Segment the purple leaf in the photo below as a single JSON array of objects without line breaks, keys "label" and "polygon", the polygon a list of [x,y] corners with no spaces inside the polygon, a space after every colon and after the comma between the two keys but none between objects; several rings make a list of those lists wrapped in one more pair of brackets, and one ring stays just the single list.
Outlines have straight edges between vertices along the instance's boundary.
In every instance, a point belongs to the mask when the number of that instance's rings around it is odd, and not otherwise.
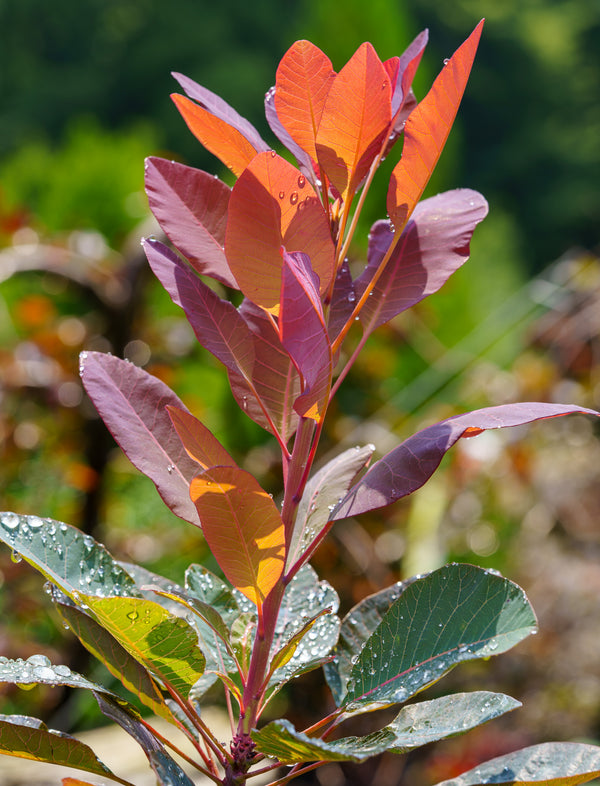
[{"label": "purple leaf", "polygon": [[233,288],[238,288],[227,262],[223,248],[228,205],[231,189],[217,178],[203,171],[161,158],[151,157],[146,160],[145,173],[145,184],[150,207],[161,227],[172,242],[198,272],[212,277]]},{"label": "purple leaf", "polygon": [[198,464],[188,457],[166,410],[167,404],[188,411],[181,401],[163,382],[130,363],[113,356],[95,352],[82,352],[80,363],[80,371],[84,387],[109,430],[133,465],[152,480],[165,503],[180,518],[199,526],[198,514],[189,496],[189,483],[198,471]]},{"label": "purple leaf", "polygon": [[165,245],[156,240],[146,239],[143,244],[151,268],[174,302],[183,309],[200,343],[229,369],[241,372],[244,376],[251,377],[254,360],[254,342],[252,333],[233,305],[217,296],[215,292],[202,282],[184,262]]},{"label": "purple leaf", "polygon": [[356,302],[356,295],[354,285],[350,271],[348,261],[344,260],[336,275],[330,308],[328,322],[328,329],[331,341],[335,340],[346,323],[351,316]]},{"label": "purple leaf", "polygon": [[304,380],[303,392],[294,403],[294,408],[299,415],[321,420],[328,402],[332,370],[332,355],[320,298],[318,277],[311,267],[309,257],[301,252],[288,253],[283,251],[283,260],[279,326],[281,341]]},{"label": "purple leaf", "polygon": [[190,78],[174,71],[172,75],[188,96],[214,115],[238,130],[259,153],[271,149],[250,122],[238,114],[229,104],[216,94],[198,84]]},{"label": "purple leaf", "polygon": [[284,127],[279,119],[274,101],[275,87],[273,86],[267,92],[265,96],[265,113],[268,124],[275,135],[284,146],[293,154],[305,175],[307,175],[314,186],[314,172],[311,158],[309,154],[297,143],[293,139]]},{"label": "purple leaf", "polygon": [[232,391],[240,407],[260,426],[270,431],[274,425],[284,445],[296,430],[298,417],[293,408],[293,403],[300,393],[300,379],[296,369],[280,341],[279,336],[268,314],[246,298],[240,307],[239,312],[255,335],[255,357],[253,371],[253,379],[254,393],[246,380],[238,373],[230,370],[229,378]]},{"label": "purple leaf", "polygon": [[362,447],[358,446],[347,450],[330,461],[313,475],[307,483],[298,507],[296,518],[287,556],[286,569],[292,568],[298,559],[306,555],[307,550],[330,520],[331,512],[356,478],[359,473],[368,463],[375,449],[373,444]]},{"label": "purple leaf", "polygon": [[428,30],[426,29],[419,34],[399,58],[397,78],[392,95],[392,117],[397,121],[397,114],[406,101],[415,74],[428,41]]},{"label": "purple leaf", "polygon": [[439,465],[446,452],[462,437],[472,437],[485,430],[520,425],[536,421],[576,413],[600,415],[595,411],[577,406],[535,402],[527,402],[486,408],[453,417],[424,429],[412,436],[377,462],[348,493],[333,514],[332,519],[337,520],[383,507],[417,490],[428,480]]},{"label": "purple leaf", "polygon": [[[441,288],[451,275],[468,259],[470,239],[476,226],[488,212],[487,202],[479,193],[468,189],[457,189],[422,201],[417,206],[373,291],[360,312],[360,319],[367,334]],[[378,221],[373,225],[369,238],[368,265],[356,281],[357,298],[362,295],[384,257],[395,234],[388,221]]]}]

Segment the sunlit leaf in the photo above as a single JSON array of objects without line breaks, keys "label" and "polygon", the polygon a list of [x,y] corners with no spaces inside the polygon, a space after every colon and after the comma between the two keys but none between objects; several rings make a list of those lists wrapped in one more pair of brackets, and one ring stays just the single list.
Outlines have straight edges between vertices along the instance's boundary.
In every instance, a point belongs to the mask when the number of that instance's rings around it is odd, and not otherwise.
[{"label": "sunlit leaf", "polygon": [[0,514],[0,539],[12,549],[14,558],[21,558],[33,566],[77,604],[81,604],[83,594],[96,593],[106,596],[136,595],[137,591],[133,580],[123,568],[114,560],[105,547],[75,527],[50,519],[5,512]]},{"label": "sunlit leaf", "polygon": [[165,383],[129,362],[101,352],[83,352],[80,357],[80,372],[83,384],[94,405],[117,442],[134,466],[151,479],[165,503],[179,517],[198,526],[197,514],[187,498],[189,482],[197,471],[197,465],[187,456],[165,408],[169,404],[181,409],[187,409]]},{"label": "sunlit leaf", "polygon": [[391,606],[398,598],[411,581],[399,582],[365,598],[352,608],[342,621],[338,642],[333,652],[333,659],[324,666],[324,673],[329,687],[332,692],[335,702],[339,706],[346,692],[347,684],[355,662],[365,643],[374,632]]},{"label": "sunlit leaf", "polygon": [[296,518],[288,552],[286,568],[291,568],[302,555],[328,522],[331,514],[358,474],[366,466],[375,448],[374,444],[349,449],[330,461],[313,475],[307,483],[297,510]]},{"label": "sunlit leaf", "polygon": [[146,669],[121,646],[116,639],[101,626],[88,614],[76,606],[61,599],[59,593],[55,593],[53,600],[63,620],[84,646],[95,658],[105,665],[108,670],[126,688],[155,713],[172,722],[172,716],[157,686]]},{"label": "sunlit leaf", "polygon": [[387,198],[387,213],[398,231],[403,228],[420,198],[438,161],[455,119],[469,76],[483,27],[483,19],[469,37],[446,63],[427,95],[411,113],[404,129],[404,145],[401,159],[394,169],[391,177]]},{"label": "sunlit leaf", "polygon": [[88,596],[85,602],[99,622],[134,658],[138,660],[155,676],[186,698],[194,684],[204,671],[205,659],[198,646],[198,637],[188,621],[182,617],[176,617],[157,603],[143,598],[99,598]]},{"label": "sunlit leaf", "polygon": [[392,605],[357,656],[350,675],[342,705],[348,714],[369,711],[405,701],[438,680],[460,662],[497,655],[509,649],[536,629],[536,618],[523,590],[515,584],[500,576],[471,565],[450,564],[409,585]]},{"label": "sunlit leaf", "polygon": [[284,529],[282,520],[272,499],[261,487],[250,473],[235,467],[215,467],[196,476],[191,483],[190,492],[199,514],[204,534],[210,549],[229,581],[247,597],[259,607],[280,577],[283,569],[285,553]]},{"label": "sunlit leaf", "polygon": [[312,161],[311,156],[297,144],[284,127],[279,118],[274,100],[275,88],[274,86],[267,91],[265,98],[265,114],[268,124],[275,135],[279,140],[294,156],[302,172],[315,184],[315,174]]},{"label": "sunlit leaf", "polygon": [[267,152],[256,156],[234,185],[230,200],[225,242],[225,250],[230,268],[244,294],[256,304],[276,314],[278,310],[281,286],[282,246],[290,253],[298,251],[308,254],[313,269],[319,277],[321,294],[326,292],[334,272],[334,249],[327,216],[316,193],[305,175],[278,155]]},{"label": "sunlit leaf", "polygon": [[458,777],[441,782],[436,786],[483,786],[489,784],[521,784],[528,786],[539,784],[546,786],[572,786],[589,781],[600,776],[600,747],[577,743],[554,742],[531,746],[493,759],[480,765]]},{"label": "sunlit leaf", "polygon": [[309,258],[303,253],[288,254],[284,250],[279,323],[279,331],[282,344],[292,359],[304,382],[303,392],[294,403],[294,408],[300,415],[319,421],[324,416],[328,401],[331,384],[332,364],[332,354],[319,294],[319,283],[318,278],[311,268]]},{"label": "sunlit leaf", "polygon": [[[469,189],[458,189],[421,201],[416,207],[414,212],[383,271],[359,315],[363,328],[367,334],[441,288],[451,275],[468,259],[470,239],[477,224],[488,214],[487,201],[478,193]],[[357,297],[362,295],[382,261],[394,237],[394,232],[388,221],[378,221],[373,225],[369,238],[368,265],[355,282]]]},{"label": "sunlit leaf", "polygon": [[240,175],[259,151],[251,143],[237,128],[185,97],[178,94],[172,94],[172,98],[189,129],[204,146],[208,150],[220,159],[236,176]]},{"label": "sunlit leaf", "polygon": [[167,406],[167,410],[179,437],[189,457],[206,469],[216,465],[236,466],[235,462],[217,439],[204,424],[187,411],[171,406]]},{"label": "sunlit leaf", "polygon": [[149,157],[145,165],[145,188],[151,210],[167,236],[199,273],[209,275],[230,287],[237,288],[237,284],[229,269],[223,248],[230,188],[216,177],[195,168],[161,158]]},{"label": "sunlit leaf", "polygon": [[485,430],[521,425],[535,421],[578,413],[598,415],[595,411],[577,406],[536,402],[524,402],[481,409],[451,418],[426,428],[412,436],[373,465],[356,485],[347,494],[331,516],[335,520],[383,507],[417,490],[428,480],[439,465],[446,452],[462,437],[473,437]]},{"label": "sunlit leaf", "polygon": [[295,42],[282,57],[277,70],[274,103],[279,120],[294,141],[316,161],[317,157],[315,142],[327,96],[335,75],[330,59],[317,47],[309,41],[301,40]]},{"label": "sunlit leaf", "polygon": [[0,715],[0,753],[6,754],[22,758],[70,767],[98,775],[128,786],[133,786],[130,782],[116,776],[98,759],[90,747],[71,736],[57,731],[50,731],[42,721],[28,716],[14,716]]},{"label": "sunlit leaf", "polygon": [[386,751],[405,753],[429,743],[460,734],[518,707],[520,703],[505,695],[487,692],[463,693],[411,705],[403,708],[393,721],[383,728],[363,737],[346,737],[330,742],[312,738],[297,730],[286,720],[274,721],[252,735],[260,751],[285,763],[292,763],[316,760],[329,761],[352,761],[359,762]]},{"label": "sunlit leaf", "polygon": [[316,145],[319,163],[327,174],[333,184],[345,200],[352,194],[366,175],[373,160],[380,149],[391,123],[391,95],[390,78],[377,54],[370,43],[364,43],[335,77],[328,92],[319,127]]}]

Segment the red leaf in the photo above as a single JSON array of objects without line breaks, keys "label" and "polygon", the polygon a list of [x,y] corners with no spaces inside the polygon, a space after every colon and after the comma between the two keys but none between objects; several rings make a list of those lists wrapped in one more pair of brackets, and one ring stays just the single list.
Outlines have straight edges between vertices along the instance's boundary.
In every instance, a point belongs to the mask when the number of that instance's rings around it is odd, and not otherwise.
[{"label": "red leaf", "polygon": [[232,391],[240,407],[260,426],[272,432],[272,425],[280,436],[281,442],[285,445],[296,429],[298,417],[293,408],[293,403],[301,392],[299,375],[288,354],[283,348],[277,332],[265,311],[256,306],[250,300],[244,300],[240,308],[240,313],[254,333],[256,338],[255,355],[252,378],[253,389],[239,373],[229,371],[229,378]]},{"label": "red leaf", "polygon": [[303,40],[294,43],[284,55],[277,69],[274,102],[278,118],[293,140],[316,161],[317,153],[315,144],[323,110],[335,74],[330,60],[321,50],[309,41]]},{"label": "red leaf", "polygon": [[237,288],[237,284],[229,269],[223,248],[229,198],[231,189],[217,178],[203,171],[164,159],[151,157],[146,160],[145,175],[146,191],[153,214],[168,237],[199,273],[210,276],[233,288]]},{"label": "red leaf", "polygon": [[483,19],[470,36],[446,63],[429,92],[409,116],[404,131],[404,147],[401,159],[393,171],[387,197],[387,209],[389,217],[399,231],[404,227],[422,194],[437,163],[455,119],[467,82],[480,38],[483,25]]},{"label": "red leaf", "polygon": [[274,98],[275,92],[275,88],[273,85],[265,95],[265,114],[268,124],[275,135],[284,146],[293,154],[303,173],[308,176],[314,186],[314,169],[311,156],[297,144],[284,127],[279,118],[275,104]]},{"label": "red leaf", "polygon": [[216,466],[237,466],[236,463],[206,426],[187,411],[168,405],[167,411],[182,443],[189,457],[194,461],[201,465],[204,470]]},{"label": "red leaf", "polygon": [[204,535],[213,554],[229,581],[248,598],[260,608],[263,602],[282,574],[285,554],[284,527],[278,511],[272,499],[260,486],[251,474],[236,467],[215,467],[200,474],[191,481],[190,493],[201,520]]},{"label": "red leaf", "polygon": [[374,158],[380,149],[391,122],[391,96],[390,77],[371,44],[363,43],[333,81],[327,97],[318,132],[316,145],[319,163],[345,201],[350,197],[365,177]]},{"label": "red leaf", "polygon": [[332,515],[332,519],[337,520],[383,507],[413,492],[425,484],[439,465],[446,452],[462,437],[471,437],[484,430],[520,425],[543,419],[547,419],[577,413],[600,415],[595,411],[577,406],[535,402],[528,402],[485,408],[451,418],[426,428],[412,436],[377,462],[347,494]]},{"label": "red leaf", "polygon": [[187,98],[178,94],[172,94],[172,98],[188,127],[194,135],[207,149],[221,160],[235,175],[239,176],[254,157],[259,152],[240,131],[221,118],[216,116]]},{"label": "red leaf", "polygon": [[311,268],[309,258],[303,253],[289,254],[283,251],[283,270],[279,330],[282,343],[304,380],[303,394],[294,401],[294,408],[300,415],[319,421],[324,415],[328,402],[331,383],[332,365],[332,355],[318,289],[318,280]]},{"label": "red leaf", "polygon": [[[470,239],[477,224],[488,214],[487,201],[477,192],[467,189],[457,189],[422,201],[416,207],[412,216],[383,271],[359,315],[364,329],[367,334],[431,294],[439,290],[452,274],[468,259]],[[358,298],[362,295],[385,255],[394,237],[394,232],[387,221],[378,221],[372,228],[369,238],[368,265],[355,283]]]},{"label": "red leaf", "polygon": [[334,248],[326,214],[314,190],[304,175],[282,158],[272,152],[258,154],[238,179],[232,190],[225,242],[225,250],[229,265],[241,289],[250,300],[275,314],[279,308],[282,260],[280,250],[282,245],[290,252],[301,251],[310,257],[312,266],[319,277],[321,293],[326,291],[333,275],[334,261]]},{"label": "red leaf", "polygon": [[84,387],[102,418],[117,442],[134,466],[151,479],[168,507],[179,517],[195,525],[199,524],[196,510],[189,500],[189,483],[197,472],[197,464],[188,457],[165,409],[168,404],[186,412],[182,402],[163,382],[130,363],[113,356],[95,352],[85,352],[81,354],[80,372]]}]

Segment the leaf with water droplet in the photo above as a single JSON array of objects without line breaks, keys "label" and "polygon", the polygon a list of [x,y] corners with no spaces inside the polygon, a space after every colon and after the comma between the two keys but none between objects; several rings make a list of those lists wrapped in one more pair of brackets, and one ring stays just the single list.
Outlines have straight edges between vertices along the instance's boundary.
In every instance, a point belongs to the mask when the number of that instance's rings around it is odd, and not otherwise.
[{"label": "leaf with water droplet", "polygon": [[405,582],[399,582],[379,592],[365,598],[352,608],[342,621],[339,640],[333,652],[335,656],[334,660],[324,666],[326,680],[332,692],[336,704],[340,704],[346,692],[350,675],[359,655],[368,639],[379,625],[391,606],[400,596],[412,580]]},{"label": "leaf with water droplet", "polygon": [[357,449],[351,448],[330,461],[309,479],[299,504],[285,568],[290,569],[306,550],[310,544],[328,522],[331,511],[355,480],[358,474],[367,464],[375,449],[375,445],[368,445]]},{"label": "leaf with water droplet", "polygon": [[589,781],[600,776],[600,747],[578,743],[551,742],[532,746],[498,757],[483,763],[457,777],[438,783],[437,786],[486,786],[490,784],[522,784],[522,786],[546,785],[555,786],[575,786]]},{"label": "leaf with water droplet", "polygon": [[205,658],[198,645],[198,638],[193,628],[185,620],[170,613],[158,603],[141,598],[99,598],[87,596],[86,603],[102,627],[110,633],[132,657],[139,661],[154,676],[168,684],[186,699],[195,682],[202,676],[205,666]]},{"label": "leaf with water droplet", "polygon": [[[346,737],[330,742],[313,738],[295,730],[288,721],[275,721],[252,735],[259,751],[289,764],[316,760],[327,761],[353,761],[360,762],[386,751],[405,753],[431,742],[454,736],[516,708],[521,704],[506,695],[483,692],[467,694],[458,694],[404,707],[393,721],[381,729],[362,737]],[[480,707],[487,703],[485,715],[481,714]]]},{"label": "leaf with water droplet", "polygon": [[130,782],[120,778],[111,772],[109,768],[100,761],[90,747],[71,736],[64,733],[49,730],[45,724],[36,718],[18,715],[12,716],[0,715],[0,753],[52,764],[76,768],[117,782],[127,786],[133,786]]},{"label": "leaf with water droplet", "polygon": [[[339,599],[334,589],[325,581],[320,581],[314,569],[309,565],[304,565],[290,582],[287,588],[279,612],[270,657],[274,659],[289,646],[294,649],[292,656],[284,663],[277,667],[270,680],[271,687],[281,685],[300,670],[304,672],[321,665],[322,660],[329,655],[338,638],[340,621],[336,613],[339,606]],[[299,641],[296,636],[303,631]]]},{"label": "leaf with water droplet", "polygon": [[[392,605],[363,647],[349,677],[354,681],[341,702],[348,716],[404,701],[438,680],[460,662],[498,654],[509,649],[536,629],[535,615],[522,589],[508,580],[471,565],[451,564],[413,582]],[[375,668],[375,676],[370,675],[371,668]],[[440,621],[444,622],[444,627],[437,626]]]},{"label": "leaf with water droplet", "polygon": [[0,513],[0,541],[4,542],[23,559],[37,569],[51,582],[58,587],[75,602],[79,603],[79,593],[110,595],[123,594],[138,594],[132,579],[111,556],[104,546],[76,528],[54,520],[11,513]]}]

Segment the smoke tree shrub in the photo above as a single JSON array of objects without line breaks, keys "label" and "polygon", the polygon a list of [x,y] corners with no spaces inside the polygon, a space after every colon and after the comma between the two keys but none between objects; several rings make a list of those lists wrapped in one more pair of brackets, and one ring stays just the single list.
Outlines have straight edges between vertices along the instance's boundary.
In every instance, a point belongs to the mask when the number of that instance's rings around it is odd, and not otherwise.
[{"label": "smoke tree shrub", "polygon": [[[161,736],[129,700],[38,654],[25,660],[0,658],[0,679],[27,687],[40,683],[91,689],[104,715],[121,725],[141,745],[161,786],[189,786],[192,782],[172,756],[186,737],[197,753],[186,760],[214,783],[235,786],[265,772],[280,786],[329,761],[361,762],[386,750],[401,754],[472,728],[520,705],[507,695],[478,691],[407,703],[461,662],[500,654],[536,630],[536,618],[523,590],[500,575],[466,564],[454,564],[395,585],[361,601],[340,620],[335,590],[316,575],[309,560],[336,521],[392,504],[424,485],[454,442],[485,431],[573,413],[598,414],[578,406],[527,402],[481,409],[428,426],[373,463],[374,445],[348,449],[315,471],[313,467],[328,405],[371,332],[437,290],[467,260],[471,235],[488,210],[482,195],[462,188],[419,201],[452,127],[481,35],[482,21],[448,61],[423,100],[418,103],[410,87],[428,38],[422,32],[401,56],[382,62],[370,44],[362,44],[338,74],[325,54],[307,41],[297,41],[283,57],[265,103],[267,119],[276,137],[296,159],[295,166],[271,149],[252,126],[220,98],[183,75],[175,75],[185,94],[172,97],[192,132],[238,178],[232,188],[208,173],[154,157],[146,162],[146,186],[151,208],[173,247],[151,238],[142,241],[152,270],[189,321],[199,342],[225,366],[234,398],[248,416],[271,434],[281,450],[283,497],[279,505],[163,382],[120,358],[89,351],[81,355],[81,375],[88,394],[129,460],[153,481],[166,505],[179,517],[200,528],[225,578],[192,563],[181,586],[139,567],[116,561],[100,543],[63,522],[12,513],[0,515],[0,537],[14,553],[41,571],[63,622],[145,708],[172,724],[173,735]],[[590,745],[554,743],[531,747],[479,766],[451,783],[581,783],[600,774],[600,749]],[[71,766],[125,785],[84,744],[27,716],[0,716],[0,749],[3,753]],[[336,708],[303,730],[287,720],[260,721],[271,700],[289,680],[322,666]],[[381,160],[394,153],[401,138],[403,152],[390,177],[385,218],[372,225],[365,269],[351,272],[346,256],[366,197]],[[221,684],[232,725],[229,743],[217,739],[202,717],[203,695],[213,683]],[[388,706],[398,709],[394,720],[364,737],[344,735],[344,721]],[[354,352],[342,352],[345,337],[357,321],[363,333]],[[238,308],[217,293],[238,290]],[[206,276],[223,286],[207,286]]]}]

